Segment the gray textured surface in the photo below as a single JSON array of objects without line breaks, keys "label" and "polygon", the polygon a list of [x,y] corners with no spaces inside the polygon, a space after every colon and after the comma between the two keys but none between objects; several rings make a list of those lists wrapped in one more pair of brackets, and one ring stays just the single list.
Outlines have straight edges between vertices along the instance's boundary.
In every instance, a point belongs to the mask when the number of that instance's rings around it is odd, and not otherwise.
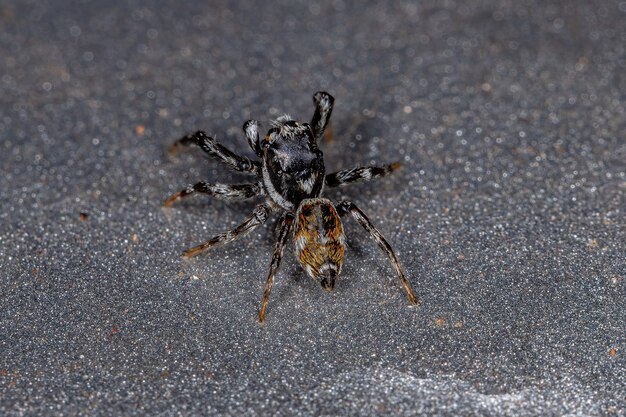
[{"label": "gray textured surface", "polygon": [[[259,8],[222,2],[160,2],[158,7],[137,2],[8,1],[0,5],[0,415],[197,415],[211,413],[347,414],[528,415],[625,415],[626,253],[625,75],[626,1],[428,1],[380,6],[337,0],[330,3],[267,2]],[[227,172],[198,151],[168,158],[165,147],[182,134],[202,127],[232,148],[251,155],[239,128],[249,116],[266,122],[283,111],[306,120],[312,113],[311,93],[325,88],[338,99],[333,116],[335,140],[323,145],[328,169],[401,160],[405,167],[391,178],[326,193],[331,199],[351,198],[365,210],[395,246],[424,305],[410,309],[386,260],[358,226],[348,223],[349,253],[335,292],[326,294],[302,272],[289,252],[271,298],[266,326],[255,322],[273,241],[272,223],[237,243],[185,262],[179,252],[240,221],[254,203],[227,203],[197,198],[164,211],[159,205],[167,195],[197,180],[240,181],[244,176]]]}]

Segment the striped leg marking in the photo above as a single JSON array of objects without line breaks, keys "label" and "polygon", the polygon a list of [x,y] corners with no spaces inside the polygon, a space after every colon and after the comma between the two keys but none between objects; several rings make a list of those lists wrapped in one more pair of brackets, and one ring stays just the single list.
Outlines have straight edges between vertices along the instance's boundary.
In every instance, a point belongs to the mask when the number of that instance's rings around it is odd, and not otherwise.
[{"label": "striped leg marking", "polygon": [[263,323],[265,320],[267,306],[276,273],[280,265],[283,254],[284,248],[288,240],[292,227],[294,216],[288,213],[282,218],[279,235],[274,250],[266,283],[259,314],[259,322]]},{"label": "striped leg marking", "polygon": [[230,185],[226,184],[211,184],[203,181],[188,187],[170,196],[163,204],[164,206],[169,207],[175,202],[180,199],[197,193],[201,193],[213,196],[217,198],[226,200],[235,199],[248,199],[263,194],[262,187],[258,184],[234,184]]},{"label": "striped leg marking", "polygon": [[220,245],[234,241],[234,240],[247,234],[259,226],[265,223],[270,213],[270,207],[265,204],[260,204],[255,209],[252,214],[247,217],[243,222],[235,228],[229,231],[220,234],[199,245],[184,251],[183,256],[187,257],[191,257],[196,255],[203,251],[215,246]]},{"label": "striped leg marking", "polygon": [[396,163],[385,165],[380,167],[376,166],[359,167],[343,170],[326,175],[325,180],[325,184],[330,187],[334,187],[346,185],[358,182],[367,181],[371,179],[386,176],[400,168],[401,164],[396,162]]},{"label": "striped leg marking", "polygon": [[392,266],[396,272],[400,280],[402,286],[410,303],[414,305],[419,305],[420,303],[402,269],[398,259],[390,245],[383,236],[373,225],[367,216],[354,204],[348,201],[343,201],[336,207],[340,215],[350,213],[355,220],[365,229],[369,232],[371,236],[377,243],[383,252],[387,254],[391,262]]},{"label": "striped leg marking", "polygon": [[195,133],[185,136],[177,141],[169,147],[169,152],[173,154],[177,153],[181,146],[193,144],[197,145],[208,154],[236,171],[259,174],[261,165],[259,161],[254,161],[246,157],[241,156],[231,151],[219,143],[213,138],[200,131]]}]

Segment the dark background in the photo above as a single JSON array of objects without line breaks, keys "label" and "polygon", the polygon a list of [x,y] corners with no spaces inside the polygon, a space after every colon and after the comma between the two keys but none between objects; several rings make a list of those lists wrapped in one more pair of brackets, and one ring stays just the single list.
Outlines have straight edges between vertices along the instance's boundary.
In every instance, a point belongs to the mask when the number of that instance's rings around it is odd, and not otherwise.
[{"label": "dark background", "polygon": [[[625,19],[625,1],[510,1],[322,2],[94,2],[9,0],[0,4],[0,415],[178,415],[279,413],[365,415],[625,415],[626,270]],[[266,325],[257,324],[257,313],[274,240],[273,221],[238,242],[185,262],[180,252],[240,222],[255,202],[225,202],[198,197],[163,210],[160,203],[170,194],[197,180],[240,182],[247,177],[229,172],[197,150],[169,158],[166,146],[185,133],[202,128],[233,149],[252,156],[240,128],[251,116],[265,123],[284,112],[308,121],[313,111],[311,94],[325,89],[335,96],[334,141],[322,144],[328,171],[364,164],[403,162],[403,168],[391,177],[325,193],[329,199],[353,199],[393,243],[423,305],[410,308],[385,257],[359,226],[347,220],[349,247],[343,273],[333,293],[328,294],[305,275],[288,249],[271,298]]]}]

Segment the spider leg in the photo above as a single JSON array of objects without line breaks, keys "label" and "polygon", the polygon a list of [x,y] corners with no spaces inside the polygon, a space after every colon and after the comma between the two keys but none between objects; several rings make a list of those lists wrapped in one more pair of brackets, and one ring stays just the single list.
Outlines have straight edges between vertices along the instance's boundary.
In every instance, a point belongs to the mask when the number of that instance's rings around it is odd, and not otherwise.
[{"label": "spider leg", "polygon": [[260,174],[260,169],[261,165],[259,161],[254,161],[246,157],[236,154],[217,142],[215,139],[207,135],[201,131],[184,136],[169,147],[169,152],[172,154],[176,153],[181,146],[194,144],[198,146],[208,154],[236,171]]},{"label": "spider leg", "polygon": [[233,229],[220,234],[212,238],[201,244],[187,250],[182,255],[186,257],[192,257],[213,246],[224,244],[232,241],[247,234],[260,225],[264,224],[268,217],[271,210],[267,204],[264,203],[259,205],[254,209],[253,213],[246,218],[242,223]]},{"label": "spider leg", "polygon": [[334,187],[351,184],[357,182],[367,181],[371,179],[386,176],[397,170],[401,165],[399,162],[394,163],[378,167],[379,166],[357,167],[340,171],[325,175],[325,186]]},{"label": "spider leg", "polygon": [[310,124],[316,141],[320,140],[324,134],[324,132],[329,122],[334,103],[334,98],[329,94],[325,92],[318,92],[314,94],[313,99],[316,106],[315,111]]},{"label": "spider leg", "polygon": [[267,306],[276,273],[279,267],[283,255],[283,251],[291,231],[294,217],[290,212],[282,216],[280,230],[275,246],[266,283],[259,314],[259,322],[263,323],[265,319]]},{"label": "spider leg", "polygon": [[259,135],[258,131],[259,127],[259,123],[255,120],[247,120],[243,126],[243,130],[249,145],[258,157],[263,157],[263,152],[259,143]]},{"label": "spider leg", "polygon": [[387,254],[391,262],[392,266],[396,272],[400,280],[402,286],[410,303],[417,306],[420,302],[414,293],[410,283],[406,277],[402,269],[398,259],[390,245],[383,236],[376,228],[369,219],[354,203],[347,201],[343,201],[337,206],[337,210],[340,215],[344,215],[350,213],[355,220],[365,229],[369,232],[371,236],[377,243],[383,252]]},{"label": "spider leg", "polygon": [[170,196],[163,204],[164,206],[169,207],[176,201],[184,197],[198,193],[202,193],[214,196],[220,199],[245,199],[254,197],[263,194],[262,187],[258,184],[212,184],[202,181],[186,188]]}]

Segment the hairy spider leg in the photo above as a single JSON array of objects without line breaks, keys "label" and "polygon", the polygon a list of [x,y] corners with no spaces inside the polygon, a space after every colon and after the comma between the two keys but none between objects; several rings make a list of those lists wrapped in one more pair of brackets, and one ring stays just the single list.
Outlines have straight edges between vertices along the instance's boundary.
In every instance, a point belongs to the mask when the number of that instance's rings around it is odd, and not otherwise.
[{"label": "hairy spider leg", "polygon": [[202,131],[198,131],[192,134],[184,136],[169,147],[170,154],[176,153],[180,147],[192,144],[199,146],[203,150],[212,157],[218,160],[224,164],[237,171],[251,173],[259,175],[260,173],[261,163],[239,155],[231,151],[219,143],[213,138],[207,135]]},{"label": "hairy spider leg", "polygon": [[290,235],[294,217],[292,213],[287,213],[282,218],[280,224],[280,229],[278,238],[276,242],[270,265],[270,269],[267,278],[258,318],[260,323],[263,323],[265,319],[267,306],[276,273],[280,265],[280,264],[286,244]]},{"label": "hairy spider leg", "polygon": [[326,92],[316,92],[313,97],[313,100],[316,106],[311,122],[311,126],[315,140],[318,141],[321,139],[328,124],[329,123],[334,103],[334,98]]},{"label": "hairy spider leg", "polygon": [[337,206],[337,210],[340,215],[350,213],[355,220],[365,229],[369,232],[371,236],[377,243],[383,252],[387,254],[391,262],[392,266],[396,272],[400,280],[402,286],[410,303],[414,305],[419,305],[420,302],[414,293],[410,283],[406,277],[402,269],[398,259],[390,245],[383,236],[376,228],[365,214],[353,203],[349,201],[343,201]]},{"label": "hairy spider leg", "polygon": [[260,145],[259,140],[259,125],[258,121],[254,120],[247,120],[243,126],[243,130],[247,140],[250,147],[255,153],[259,157],[263,158],[263,151]]},{"label": "hairy spider leg", "polygon": [[228,200],[235,199],[246,199],[265,194],[260,184],[211,184],[205,181],[201,181],[182,190],[172,195],[164,201],[163,205],[167,207],[171,206],[176,201],[180,199],[196,193],[202,193],[210,195],[220,199]]},{"label": "hairy spider leg", "polygon": [[389,175],[398,169],[402,165],[397,162],[391,164],[380,166],[357,167],[343,170],[333,173],[327,174],[325,177],[325,182],[326,186],[333,187],[348,185],[353,183],[367,181],[372,179]]},{"label": "hairy spider leg", "polygon": [[186,257],[192,257],[213,246],[224,244],[232,241],[247,234],[259,226],[265,223],[271,211],[270,207],[265,203],[256,206],[252,214],[247,217],[242,223],[233,229],[218,235],[197,246],[196,246],[187,250],[182,254]]}]

